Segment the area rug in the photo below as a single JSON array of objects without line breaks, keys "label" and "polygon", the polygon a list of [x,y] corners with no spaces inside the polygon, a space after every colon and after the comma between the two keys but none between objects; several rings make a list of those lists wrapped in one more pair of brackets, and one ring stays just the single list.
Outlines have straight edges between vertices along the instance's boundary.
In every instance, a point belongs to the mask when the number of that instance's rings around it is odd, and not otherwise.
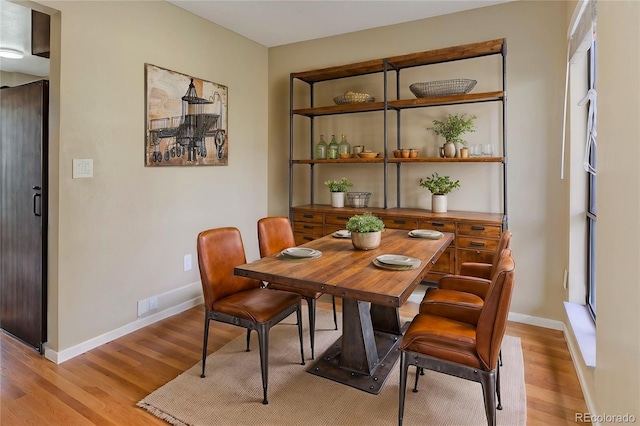
[{"label": "area rug", "polygon": [[[308,373],[313,361],[308,359],[305,366],[300,365],[298,338],[294,315],[271,329],[269,347],[269,370],[268,405],[263,405],[259,355],[256,333],[252,333],[251,352],[245,352],[246,334],[239,337],[207,357],[206,378],[200,378],[201,362],[139,401],[138,405],[158,417],[174,425],[367,425],[397,425],[399,376],[399,360],[379,395],[375,395]],[[419,393],[406,391],[404,425],[486,425],[481,384],[426,370],[424,375],[419,379]],[[526,401],[522,350],[519,337],[505,336],[502,347],[503,361],[501,372],[503,410],[497,412],[497,425],[526,425]],[[316,358],[340,336],[340,331],[334,331],[331,310],[317,309]],[[308,333],[305,327],[305,356],[310,357]],[[415,378],[415,368],[410,366],[408,383],[411,387]]]}]

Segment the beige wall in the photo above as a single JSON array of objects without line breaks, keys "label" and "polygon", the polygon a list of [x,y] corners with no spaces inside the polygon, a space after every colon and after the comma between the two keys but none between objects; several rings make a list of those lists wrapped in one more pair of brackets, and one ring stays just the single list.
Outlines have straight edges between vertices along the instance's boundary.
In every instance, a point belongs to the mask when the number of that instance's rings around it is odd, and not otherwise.
[{"label": "beige wall", "polygon": [[[255,222],[267,212],[267,48],[164,2],[46,2],[60,11],[59,58],[52,58],[52,76],[53,110],[59,109],[59,122],[51,126],[59,132],[51,137],[60,143],[53,151],[58,164],[52,164],[52,205],[58,205],[54,224],[51,259],[57,259],[50,282],[54,317],[50,319],[49,348],[60,351],[133,322],[137,317],[137,301],[199,281],[195,245],[198,232],[211,227],[237,226],[243,234],[248,258],[258,258]],[[149,63],[228,86],[229,94],[229,165],[225,167],[184,167],[144,168],[144,63]],[[94,178],[72,180],[72,158],[91,158],[94,162]],[[194,269],[183,273],[184,254],[193,254]]]},{"label": "beige wall", "polygon": [[[566,10],[563,2],[526,2],[520,1],[488,8],[274,48],[269,51],[270,108],[269,209],[270,214],[286,214],[288,187],[287,161],[289,128],[288,110],[289,73],[371,59],[505,37],[508,43],[507,66],[508,114],[507,123],[509,164],[508,169],[509,228],[514,234],[513,245],[518,257],[518,282],[513,299],[512,312],[559,320],[563,318],[562,302],[565,295],[562,283],[567,256],[565,205],[567,182],[559,179],[565,56]],[[403,206],[424,207],[428,193],[418,186],[419,179],[436,171],[460,179],[462,188],[449,195],[449,209],[460,210],[500,211],[499,165],[446,165],[424,164],[403,166]],[[495,109],[500,105],[481,105],[423,109],[403,113],[403,136],[424,154],[434,156],[436,146],[443,143],[425,130],[435,118],[442,119],[446,112],[469,112],[478,115],[478,130],[467,137],[468,143],[498,142],[500,131]],[[478,80],[476,91],[500,90],[499,66],[480,61],[418,69],[402,81],[403,98],[411,98],[408,86],[411,82],[454,77],[470,77]],[[329,203],[328,192],[321,182],[346,176],[355,182],[354,190],[372,191],[372,205],[381,205],[382,166],[323,166],[317,168],[316,202]],[[382,149],[381,113],[367,113],[324,121],[316,118],[317,138],[319,133],[347,133],[352,144],[359,142]],[[296,196],[294,204],[308,202],[306,187],[308,168],[296,165],[296,194],[303,193],[307,198]],[[355,89],[368,90],[376,97],[382,96],[382,77],[378,76],[367,86],[353,79],[343,84],[359,85]],[[347,85],[328,88],[329,98],[319,100],[315,105],[331,104],[331,98],[347,90]],[[308,136],[297,133],[296,158],[303,158]],[[295,118],[302,128],[306,119]],[[350,129],[347,119],[357,122]],[[395,197],[389,205],[395,206]]]},{"label": "beige wall", "polygon": [[598,412],[610,414],[635,414],[636,422],[640,420],[640,312],[638,305],[640,300],[640,172],[638,166],[640,159],[640,89],[640,1],[599,1],[598,6],[597,40],[598,44],[597,73],[598,111],[598,182],[596,266],[597,292],[597,343],[594,393]]}]

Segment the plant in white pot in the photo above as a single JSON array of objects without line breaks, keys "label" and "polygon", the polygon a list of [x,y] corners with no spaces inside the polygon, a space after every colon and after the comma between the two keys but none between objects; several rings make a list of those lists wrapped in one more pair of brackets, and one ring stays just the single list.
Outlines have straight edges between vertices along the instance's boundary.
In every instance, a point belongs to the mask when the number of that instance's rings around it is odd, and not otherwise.
[{"label": "plant in white pot", "polygon": [[353,246],[357,249],[366,250],[375,249],[380,245],[381,233],[384,228],[384,222],[378,217],[369,212],[366,212],[360,215],[356,215],[349,218],[346,224],[346,229],[350,231]]},{"label": "plant in white pot", "polygon": [[345,176],[340,181],[330,180],[325,181],[324,183],[329,189],[331,193],[331,203],[332,207],[344,207],[344,200],[347,189],[353,185]]},{"label": "plant in white pot", "polygon": [[432,211],[435,213],[442,213],[447,212],[447,194],[451,192],[451,191],[460,187],[459,180],[452,181],[449,176],[441,176],[437,173],[434,172],[431,176],[424,179],[420,178],[420,186],[421,186],[429,190],[432,194]]},{"label": "plant in white pot", "polygon": [[426,129],[432,130],[434,134],[442,136],[446,141],[443,147],[444,155],[446,158],[460,157],[460,149],[466,145],[466,141],[460,137],[461,135],[468,132],[475,132],[474,121],[478,116],[472,115],[466,118],[466,113],[461,114],[449,115],[445,121],[433,120],[433,126]]}]

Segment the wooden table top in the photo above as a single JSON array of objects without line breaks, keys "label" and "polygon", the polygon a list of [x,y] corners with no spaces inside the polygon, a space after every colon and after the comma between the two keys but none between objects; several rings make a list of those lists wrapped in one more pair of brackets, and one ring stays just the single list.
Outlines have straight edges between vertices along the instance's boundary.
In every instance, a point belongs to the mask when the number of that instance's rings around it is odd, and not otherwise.
[{"label": "wooden table top", "polygon": [[[455,236],[451,233],[444,233],[444,237],[436,240],[409,237],[406,230],[387,229],[382,233],[381,244],[376,250],[355,250],[350,239],[336,238],[329,235],[300,246],[322,251],[322,256],[316,259],[284,260],[275,255],[263,258],[247,264],[236,267],[234,273],[238,275],[299,288],[319,291],[341,297],[370,302],[385,306],[399,307],[405,302],[441,254],[449,245]],[[392,254],[410,256],[421,260],[421,265],[416,269],[396,271],[382,269],[373,265],[372,260],[383,254]]]}]

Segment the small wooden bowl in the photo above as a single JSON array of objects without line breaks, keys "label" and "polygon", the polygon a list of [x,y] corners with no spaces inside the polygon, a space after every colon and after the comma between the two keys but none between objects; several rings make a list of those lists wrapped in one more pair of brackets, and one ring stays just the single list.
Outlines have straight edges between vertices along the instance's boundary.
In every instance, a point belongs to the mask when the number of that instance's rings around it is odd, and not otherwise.
[{"label": "small wooden bowl", "polygon": [[379,153],[371,152],[362,152],[357,155],[361,158],[376,158],[378,154]]},{"label": "small wooden bowl", "polygon": [[347,159],[352,157],[352,154],[346,153],[340,153],[339,155],[341,159]]}]

